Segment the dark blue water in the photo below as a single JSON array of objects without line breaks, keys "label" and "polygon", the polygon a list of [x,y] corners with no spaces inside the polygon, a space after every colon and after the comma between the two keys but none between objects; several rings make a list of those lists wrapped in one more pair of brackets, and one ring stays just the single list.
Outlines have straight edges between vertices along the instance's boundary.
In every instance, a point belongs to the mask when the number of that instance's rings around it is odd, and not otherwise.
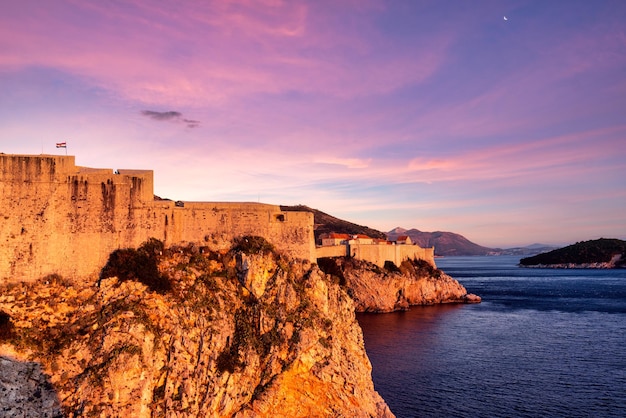
[{"label": "dark blue water", "polygon": [[469,292],[481,295],[483,303],[475,305],[449,305],[413,308],[407,312],[387,314],[364,314],[358,316],[364,335],[366,350],[372,363],[375,387],[398,417],[626,417],[626,270],[562,270],[517,268],[518,257],[452,257],[437,260],[438,267],[461,282]]}]

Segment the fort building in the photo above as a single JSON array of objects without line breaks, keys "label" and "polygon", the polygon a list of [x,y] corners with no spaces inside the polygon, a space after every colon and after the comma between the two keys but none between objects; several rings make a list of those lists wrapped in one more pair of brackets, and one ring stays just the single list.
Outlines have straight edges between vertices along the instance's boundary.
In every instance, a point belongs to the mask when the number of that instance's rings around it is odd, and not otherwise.
[{"label": "fort building", "polygon": [[279,206],[259,203],[181,202],[155,199],[153,191],[153,170],[124,170],[100,169],[75,166],[75,156],[0,154],[0,281],[28,281],[53,273],[68,277],[85,277],[97,273],[105,265],[109,255],[115,249],[137,247],[150,238],[160,239],[168,246],[185,242],[192,242],[216,250],[229,249],[233,238],[244,235],[256,235],[264,237],[278,249],[294,257],[315,261],[315,250],[313,230],[313,214],[306,212],[282,212]]},{"label": "fort building", "polygon": [[57,274],[70,278],[82,278],[98,274],[112,251],[122,248],[136,248],[150,238],[156,238],[168,245],[192,243],[218,251],[230,249],[233,239],[245,235],[263,236],[279,250],[293,257],[315,262],[318,256],[354,256],[383,265],[386,259],[398,263],[409,257],[423,258],[434,264],[432,250],[412,245],[381,245],[365,238],[351,243],[315,248],[313,214],[309,212],[282,211],[278,205],[255,203],[217,202],[178,202],[154,198],[153,170],[102,169],[76,166],[74,156],[48,155],[22,155],[0,154],[0,283],[10,281],[32,281],[49,274]]},{"label": "fort building", "polygon": [[383,268],[386,261],[390,261],[397,265],[403,261],[409,259],[419,259],[424,260],[436,267],[434,259],[434,247],[426,248],[413,244],[408,236],[400,240],[393,242],[381,239],[375,239],[363,234],[352,235],[339,233],[330,233],[320,235],[321,245],[316,248],[316,258],[347,256],[369,261]]}]

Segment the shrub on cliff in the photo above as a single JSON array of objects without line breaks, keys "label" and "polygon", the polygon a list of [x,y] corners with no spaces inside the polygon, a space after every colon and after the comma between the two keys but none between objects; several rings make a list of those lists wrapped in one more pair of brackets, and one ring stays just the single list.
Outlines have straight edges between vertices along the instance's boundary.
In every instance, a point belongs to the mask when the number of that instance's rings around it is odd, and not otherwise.
[{"label": "shrub on cliff", "polygon": [[384,269],[389,272],[396,273],[400,273],[401,271],[396,265],[393,261],[387,260],[386,260],[384,264]]},{"label": "shrub on cliff", "polygon": [[164,249],[164,243],[156,238],[150,238],[139,247],[138,251],[142,252],[149,256],[153,257],[157,257],[163,253]]},{"label": "shrub on cliff", "polygon": [[99,278],[98,286],[103,279],[111,277],[117,277],[120,281],[133,280],[138,281],[146,285],[149,289],[158,293],[164,293],[171,290],[171,284],[167,278],[158,271],[158,255],[162,253],[163,249],[163,244],[159,241],[155,239],[150,239],[137,249],[123,249],[115,250],[109,257],[107,263],[101,271]]},{"label": "shrub on cliff", "polygon": [[275,251],[275,247],[264,238],[259,236],[242,236],[234,240],[233,251],[240,251],[246,254],[268,254]]},{"label": "shrub on cliff", "polygon": [[346,281],[343,270],[339,265],[336,258],[328,257],[324,257],[322,258],[318,258],[317,261],[318,266],[324,273],[336,278],[340,285],[345,285]]},{"label": "shrub on cliff", "polygon": [[424,260],[420,259],[413,259],[411,260],[404,260],[401,264],[399,270],[404,274],[412,275],[416,277],[431,277],[437,279],[441,277],[441,271],[432,266],[431,264]]},{"label": "shrub on cliff", "polygon": [[0,341],[8,340],[12,337],[13,333],[13,329],[14,327],[10,315],[0,309]]}]

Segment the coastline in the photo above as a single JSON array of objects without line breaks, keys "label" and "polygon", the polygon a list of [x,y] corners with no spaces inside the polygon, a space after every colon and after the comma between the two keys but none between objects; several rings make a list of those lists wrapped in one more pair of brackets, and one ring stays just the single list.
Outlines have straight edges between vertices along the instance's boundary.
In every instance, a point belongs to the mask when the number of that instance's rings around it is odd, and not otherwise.
[{"label": "coastline", "polygon": [[568,263],[552,264],[548,264],[526,265],[518,264],[518,267],[524,268],[539,269],[604,269],[620,269],[625,268],[616,266],[615,263],[609,262],[604,262],[602,263]]}]

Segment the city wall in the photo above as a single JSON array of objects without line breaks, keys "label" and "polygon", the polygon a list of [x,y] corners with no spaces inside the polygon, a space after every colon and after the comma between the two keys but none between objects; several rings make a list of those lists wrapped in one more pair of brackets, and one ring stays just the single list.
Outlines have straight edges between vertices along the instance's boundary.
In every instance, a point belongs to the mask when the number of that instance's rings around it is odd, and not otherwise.
[{"label": "city wall", "polygon": [[352,257],[367,260],[382,267],[387,260],[392,261],[398,266],[405,260],[410,259],[421,259],[428,262],[435,268],[434,253],[434,248],[423,248],[417,245],[376,245],[360,244],[351,244],[349,249]]},{"label": "city wall", "polygon": [[390,261],[399,266],[402,261],[409,259],[421,259],[426,261],[436,268],[434,257],[434,248],[425,248],[415,245],[389,245],[352,243],[341,245],[316,247],[316,258],[330,257],[351,256],[355,258],[369,261],[383,268],[386,261]]},{"label": "city wall", "polygon": [[294,257],[315,261],[315,249],[313,233],[313,214],[306,212],[282,212],[278,206],[258,203],[178,202],[153,199],[153,172],[149,170],[125,170],[99,169],[76,166],[74,156],[28,155],[12,155],[0,154],[0,281],[34,280],[45,275],[56,273],[66,277],[79,278],[97,274],[114,249],[136,247],[153,236],[168,245],[191,242],[217,250],[229,248],[233,238],[244,235],[262,235],[280,250]]}]

